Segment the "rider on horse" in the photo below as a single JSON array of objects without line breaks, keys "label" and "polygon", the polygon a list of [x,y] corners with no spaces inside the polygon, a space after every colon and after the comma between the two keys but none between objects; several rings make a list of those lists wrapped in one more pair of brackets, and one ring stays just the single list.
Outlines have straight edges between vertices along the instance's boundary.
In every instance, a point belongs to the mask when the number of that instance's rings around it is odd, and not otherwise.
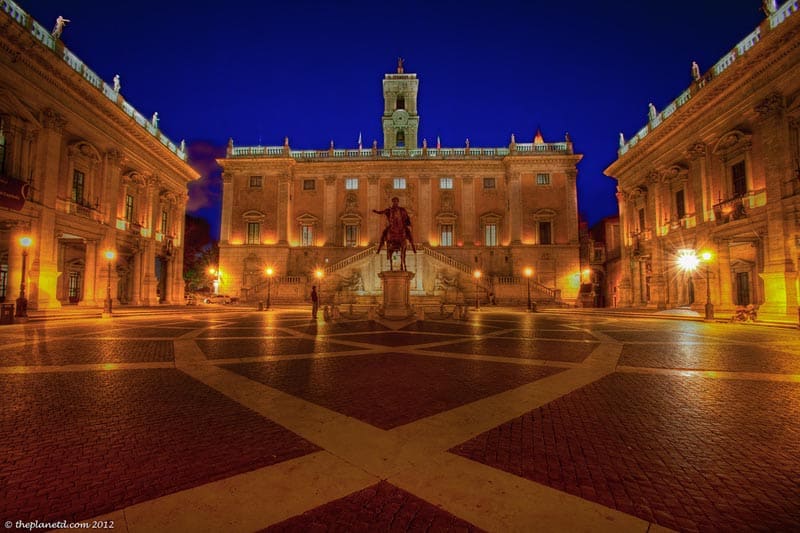
[{"label": "rider on horse", "polygon": [[386,209],[379,211],[373,209],[373,213],[385,215],[388,223],[382,234],[377,252],[379,253],[387,239],[389,231],[393,228],[401,228],[415,253],[416,251],[411,231],[411,221],[406,209],[399,206],[399,197],[392,197],[392,206]]}]

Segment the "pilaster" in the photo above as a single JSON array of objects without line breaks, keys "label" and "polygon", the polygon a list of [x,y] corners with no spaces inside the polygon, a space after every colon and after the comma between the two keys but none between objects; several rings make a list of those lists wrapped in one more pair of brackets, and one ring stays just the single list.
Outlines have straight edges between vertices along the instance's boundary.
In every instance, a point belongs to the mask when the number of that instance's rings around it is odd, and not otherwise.
[{"label": "pilaster", "polygon": [[464,176],[462,180],[462,203],[461,210],[462,214],[461,221],[461,239],[464,244],[473,245],[475,238],[475,228],[476,224],[475,209],[475,180],[470,176]]},{"label": "pilaster", "polygon": [[519,245],[523,242],[521,240],[522,230],[522,201],[521,178],[519,173],[514,172],[509,176],[508,181],[509,220],[511,245]]}]

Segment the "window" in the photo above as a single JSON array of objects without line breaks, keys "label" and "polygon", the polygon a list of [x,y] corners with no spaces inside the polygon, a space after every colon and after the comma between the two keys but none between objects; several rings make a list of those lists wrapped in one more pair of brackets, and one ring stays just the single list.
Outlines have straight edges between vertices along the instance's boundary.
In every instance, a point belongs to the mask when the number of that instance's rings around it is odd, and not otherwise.
[{"label": "window", "polygon": [[743,196],[747,193],[747,189],[745,165],[744,161],[740,161],[739,163],[734,164],[731,168],[733,195],[735,197]]},{"label": "window", "polygon": [[404,147],[405,145],[405,134],[403,130],[397,132],[396,139],[396,143],[397,147]]},{"label": "window", "polygon": [[84,199],[84,183],[85,177],[84,173],[74,169],[71,196],[71,200],[76,203],[82,204]]},{"label": "window", "polygon": [[356,225],[345,225],[345,247],[354,247],[358,246],[359,236],[359,227]]},{"label": "window", "polygon": [[538,173],[536,179],[536,184],[539,185],[549,185],[551,184],[550,175],[549,173]]},{"label": "window", "polygon": [[540,221],[538,224],[539,244],[543,245],[547,245],[552,244],[552,223],[549,221]]},{"label": "window", "polygon": [[495,178],[484,178],[483,181],[483,188],[486,189],[495,189],[496,187],[496,182]]},{"label": "window", "polygon": [[313,246],[314,242],[313,235],[313,227],[309,225],[303,225],[301,235],[301,246]]},{"label": "window", "polygon": [[6,302],[8,279],[8,264],[0,265],[0,302]]},{"label": "window", "polygon": [[405,109],[405,103],[404,96],[401,95],[397,97],[396,104],[396,109]]},{"label": "window", "polygon": [[263,177],[261,176],[250,176],[250,180],[249,184],[250,188],[262,188]]},{"label": "window", "polygon": [[5,138],[0,128],[0,173],[5,173],[6,146]]},{"label": "window", "polygon": [[345,189],[348,190],[358,190],[359,186],[359,179],[357,178],[346,178],[345,181]]},{"label": "window", "polygon": [[406,182],[405,178],[394,178],[393,183],[393,188],[396,189],[406,189]]},{"label": "window", "polygon": [[161,231],[162,235],[167,233],[168,225],[168,214],[166,210],[162,210],[161,215]]},{"label": "window", "polygon": [[639,232],[643,232],[645,227],[645,212],[644,208],[639,208],[638,211],[638,230]]},{"label": "window", "polygon": [[79,298],[80,294],[80,272],[70,272],[69,276],[68,287],[68,295],[71,302],[77,302]]},{"label": "window", "polygon": [[315,190],[315,185],[316,181],[312,179],[306,179],[304,180],[303,181],[303,190],[309,191],[310,190]]},{"label": "window", "polygon": [[440,246],[453,246],[453,225],[449,224],[441,225],[441,233]]},{"label": "window", "polygon": [[443,190],[452,190],[453,188],[453,179],[451,178],[440,178],[440,189]]},{"label": "window", "polygon": [[247,233],[246,244],[260,244],[260,223],[254,222],[248,222],[247,227]]},{"label": "window", "polygon": [[133,221],[134,213],[134,198],[131,194],[127,194],[125,200],[125,220],[130,223],[134,222]]},{"label": "window", "polygon": [[681,219],[686,216],[685,201],[685,194],[683,189],[675,193],[675,198],[676,210],[678,219]]},{"label": "window", "polygon": [[497,246],[497,225],[492,223],[493,224],[486,224],[484,234],[485,232],[485,246]]}]

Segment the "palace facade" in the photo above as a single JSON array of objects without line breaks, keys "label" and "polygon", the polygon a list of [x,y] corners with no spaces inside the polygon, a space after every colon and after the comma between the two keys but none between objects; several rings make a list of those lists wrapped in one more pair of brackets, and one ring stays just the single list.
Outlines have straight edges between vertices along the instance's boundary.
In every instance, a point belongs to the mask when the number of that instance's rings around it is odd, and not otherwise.
[{"label": "palace facade", "polygon": [[[18,296],[25,254],[25,286],[29,309],[55,309],[65,305],[102,306],[109,285],[114,301],[138,305],[183,302],[182,237],[188,182],[200,177],[186,162],[185,148],[172,143],[158,128],[156,119],[146,119],[124,99],[119,89],[102,81],[95,73],[38,22],[9,0],[0,9],[0,230],[0,301],[13,302]],[[105,252],[115,253],[110,260]]]},{"label": "palace facade", "polygon": [[622,244],[620,276],[614,282],[619,305],[659,308],[691,306],[700,310],[709,303],[729,316],[734,306],[759,305],[759,316],[796,317],[798,306],[798,270],[800,259],[800,62],[800,17],[797,0],[784,3],[703,75],[696,68],[693,83],[674,101],[659,113],[652,109],[649,123],[626,143],[622,138],[618,158],[604,172],[617,180]]},{"label": "palace facade", "polygon": [[[412,298],[435,303],[494,298],[500,303],[525,302],[528,281],[537,300],[575,302],[580,281],[576,167],[582,156],[574,153],[571,141],[547,143],[538,132],[533,143],[517,143],[512,134],[509,146],[494,148],[461,147],[448,149],[419,142],[420,117],[417,111],[418,77],[399,67],[383,78],[383,148],[358,146],[352,149],[298,150],[291,148],[287,138],[282,146],[237,147],[230,141],[225,158],[217,160],[223,169],[223,198],[218,291],[247,300],[262,301],[269,290],[273,299],[301,302],[308,295],[318,269],[322,274],[323,303],[371,301],[383,290],[377,273],[389,268],[384,254],[374,253],[387,220],[371,211],[386,209],[395,195],[410,214],[418,253],[407,253],[408,271],[413,271]],[[276,279],[266,279],[266,267],[274,269]],[[533,270],[526,280],[526,268]]]}]

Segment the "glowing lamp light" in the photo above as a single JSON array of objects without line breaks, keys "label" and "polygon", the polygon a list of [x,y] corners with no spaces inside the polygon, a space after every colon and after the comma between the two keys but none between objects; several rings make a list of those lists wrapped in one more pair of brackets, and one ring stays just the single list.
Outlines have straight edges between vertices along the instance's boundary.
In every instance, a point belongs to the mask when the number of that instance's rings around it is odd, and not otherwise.
[{"label": "glowing lamp light", "polygon": [[530,278],[533,274],[533,269],[530,267],[526,267],[523,272],[524,272],[525,277]]},{"label": "glowing lamp light", "polygon": [[319,269],[318,268],[315,272],[315,276],[319,279],[323,279],[321,278],[325,275],[324,274],[323,270]]},{"label": "glowing lamp light", "polygon": [[116,255],[114,251],[112,250],[106,250],[104,253],[105,258],[109,261],[112,261],[115,257]]},{"label": "glowing lamp light", "polygon": [[20,245],[24,248],[28,248],[32,245],[33,241],[34,240],[30,237],[26,236],[19,238]]},{"label": "glowing lamp light", "polygon": [[708,262],[712,259],[713,255],[710,251],[703,251],[701,254],[701,258],[704,262]]},{"label": "glowing lamp light", "polygon": [[677,259],[678,266],[681,270],[688,271],[692,271],[696,270],[700,262],[700,260],[693,250],[688,251],[684,251],[680,253]]},{"label": "glowing lamp light", "polygon": [[271,277],[274,273],[274,269],[271,267],[267,267],[265,270],[266,275]]}]

